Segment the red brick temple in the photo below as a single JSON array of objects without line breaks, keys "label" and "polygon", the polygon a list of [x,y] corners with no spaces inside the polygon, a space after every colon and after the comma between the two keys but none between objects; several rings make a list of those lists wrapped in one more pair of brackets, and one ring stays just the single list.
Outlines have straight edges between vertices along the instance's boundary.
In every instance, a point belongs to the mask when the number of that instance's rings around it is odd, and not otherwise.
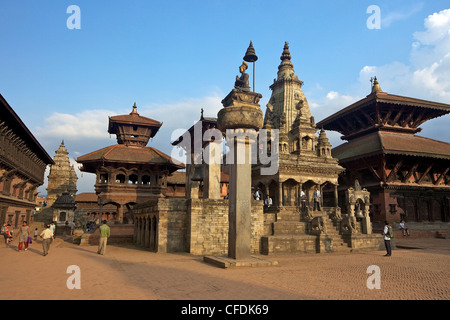
[{"label": "red brick temple", "polygon": [[332,149],[332,154],[346,170],[339,178],[339,190],[342,191],[354,185],[356,180],[371,193],[372,201],[371,215],[373,221],[398,221],[403,218],[415,222],[438,221],[450,221],[450,143],[415,135],[422,130],[419,126],[427,121],[450,113],[450,105],[446,104],[390,94],[382,91],[376,77],[371,94],[316,124],[323,129],[336,131],[342,134],[341,139],[348,141]]},{"label": "red brick temple", "polygon": [[157,198],[165,197],[168,176],[179,169],[184,168],[183,164],[177,163],[168,155],[152,147],[146,146],[150,138],[154,137],[163,123],[140,115],[139,114],[135,103],[132,112],[127,115],[121,115],[109,117],[108,133],[117,135],[117,144],[103,148],[77,158],[77,162],[82,164],[81,171],[89,172],[96,174],[95,191],[98,199],[99,213],[103,219],[107,218],[102,211],[103,206],[113,204],[118,208],[113,215],[107,215],[118,223],[127,223],[132,222],[131,211],[133,205]]}]

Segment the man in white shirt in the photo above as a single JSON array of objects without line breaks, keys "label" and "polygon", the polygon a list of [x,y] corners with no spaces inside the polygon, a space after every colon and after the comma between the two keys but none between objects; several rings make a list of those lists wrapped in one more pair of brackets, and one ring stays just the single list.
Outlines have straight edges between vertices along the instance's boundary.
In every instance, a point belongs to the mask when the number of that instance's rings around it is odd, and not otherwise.
[{"label": "man in white shirt", "polygon": [[301,202],[301,208],[302,210],[306,210],[306,198],[307,198],[305,193],[303,189],[302,188],[300,196],[301,200],[300,198]]},{"label": "man in white shirt", "polygon": [[255,200],[260,200],[260,189],[259,188],[255,191],[254,198],[255,196]]},{"label": "man in white shirt", "polygon": [[50,230],[50,225],[47,225],[47,228],[43,231],[41,232],[40,236],[42,239],[43,250],[43,254],[45,257],[48,253],[51,241],[53,238],[53,233],[51,229]]},{"label": "man in white shirt", "polygon": [[390,226],[388,221],[385,221],[385,225],[383,230],[384,240],[385,245],[387,253],[385,256],[391,256],[391,242],[390,231],[392,231],[392,227]]}]

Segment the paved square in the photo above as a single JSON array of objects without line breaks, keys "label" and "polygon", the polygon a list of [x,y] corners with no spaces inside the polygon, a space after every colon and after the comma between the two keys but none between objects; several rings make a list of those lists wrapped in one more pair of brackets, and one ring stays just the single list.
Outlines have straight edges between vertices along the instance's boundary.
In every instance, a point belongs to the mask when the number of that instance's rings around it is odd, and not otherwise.
[{"label": "paved square", "polygon": [[[149,252],[132,245],[108,245],[105,256],[97,255],[97,246],[78,246],[57,238],[52,245],[48,256],[42,256],[42,247],[40,241],[34,242],[27,252],[18,252],[15,242],[8,248],[0,248],[2,263],[0,278],[1,287],[10,289],[1,291],[0,299],[44,299],[48,300],[77,299],[125,300],[129,299],[168,300],[297,300],[308,299],[383,300],[387,299],[414,300],[450,300],[450,239],[397,239],[403,248],[394,250],[392,257],[384,257],[384,251],[376,251],[356,253],[302,254],[294,255],[272,255],[268,258],[278,261],[278,266],[222,269],[203,262],[203,256],[195,256],[185,253],[161,254]],[[68,289],[66,282],[73,273],[67,273],[68,266],[79,266],[81,289]],[[373,265],[380,267],[380,289],[368,289],[367,280],[371,275],[366,269]],[[409,246],[417,249],[405,249]]]}]

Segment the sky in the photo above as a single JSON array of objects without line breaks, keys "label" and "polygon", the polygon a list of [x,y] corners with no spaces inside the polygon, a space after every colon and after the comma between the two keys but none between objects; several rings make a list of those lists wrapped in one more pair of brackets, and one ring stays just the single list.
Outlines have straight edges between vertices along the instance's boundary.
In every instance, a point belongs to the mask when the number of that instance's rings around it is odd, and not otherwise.
[{"label": "sky", "polygon": [[[303,90],[317,122],[370,94],[370,78],[376,76],[384,92],[450,104],[450,5],[449,1],[359,0],[279,1],[253,0],[168,0],[164,1],[146,0],[57,0],[0,0],[0,92],[52,158],[63,139],[78,176],[78,192],[94,192],[95,176],[78,171],[77,157],[116,143],[116,137],[107,133],[108,116],[130,113],[135,101],[139,114],[163,122],[162,128],[148,144],[170,155],[174,152],[170,142],[199,119],[202,107],[206,116],[215,117],[222,106],[221,101],[232,89],[248,45],[252,40],[258,59],[255,65],[255,90],[263,95],[260,104],[264,113],[271,94],[269,87],[276,76],[284,43],[288,40],[295,72],[304,83]],[[426,122],[420,135],[450,143],[450,115]],[[326,132],[333,146],[343,143],[338,133]],[[38,189],[42,195],[46,194],[46,182]]]}]

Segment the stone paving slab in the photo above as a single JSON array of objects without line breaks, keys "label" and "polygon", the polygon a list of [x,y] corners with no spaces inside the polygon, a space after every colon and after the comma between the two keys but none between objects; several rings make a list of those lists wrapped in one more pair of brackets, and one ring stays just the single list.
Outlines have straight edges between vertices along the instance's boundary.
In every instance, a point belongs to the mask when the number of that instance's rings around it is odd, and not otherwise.
[{"label": "stone paving slab", "polygon": [[[96,254],[97,246],[79,246],[56,239],[46,257],[42,256],[42,247],[40,241],[34,242],[26,252],[18,252],[16,242],[8,248],[0,248],[2,262],[0,276],[0,300],[89,300],[93,299],[108,300],[208,300],[212,301],[229,300],[416,300],[450,300],[450,239],[417,239],[409,243],[421,249],[394,249],[392,257],[384,257],[385,251],[346,253],[295,254],[260,256],[278,262],[276,266],[252,268],[218,268],[203,261],[203,256],[195,256],[185,253],[153,253],[132,245],[109,245],[104,256]],[[372,273],[367,273],[370,266],[379,266],[380,289],[368,289],[367,282]],[[69,289],[66,282],[74,274],[70,266],[78,266],[80,273],[80,289]],[[397,244],[408,241],[414,239],[397,239]]]},{"label": "stone paving slab", "polygon": [[259,256],[251,256],[247,258],[243,259],[236,259],[230,258],[226,256],[204,256],[203,261],[212,265],[215,265],[222,268],[248,267],[267,267],[279,265],[277,261],[266,258]]}]

